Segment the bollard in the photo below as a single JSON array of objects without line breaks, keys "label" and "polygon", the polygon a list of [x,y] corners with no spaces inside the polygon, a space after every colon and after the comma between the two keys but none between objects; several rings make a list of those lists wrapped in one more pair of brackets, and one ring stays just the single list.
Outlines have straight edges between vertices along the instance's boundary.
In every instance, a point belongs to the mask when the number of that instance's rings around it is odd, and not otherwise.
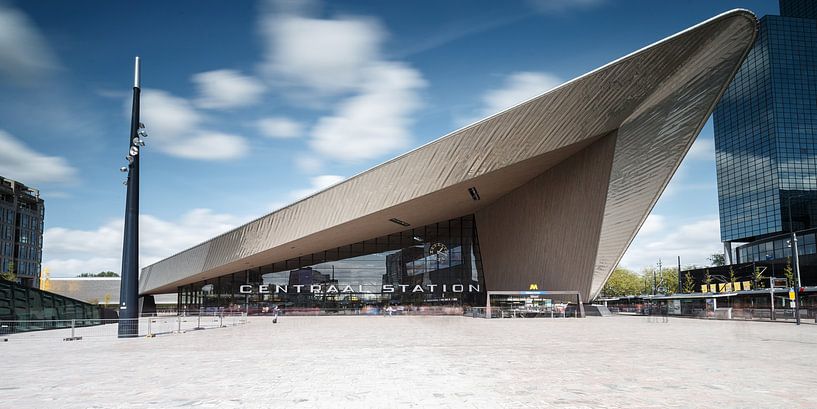
[{"label": "bollard", "polygon": [[149,318],[148,321],[147,335],[149,338],[152,334],[151,330],[152,331],[151,327],[152,319]]},{"label": "bollard", "polygon": [[75,339],[75,319],[72,319],[71,322],[71,338],[74,339]]},{"label": "bollard", "polygon": [[176,332],[181,333],[181,317],[179,317],[181,316],[177,317],[178,327],[178,331]]}]

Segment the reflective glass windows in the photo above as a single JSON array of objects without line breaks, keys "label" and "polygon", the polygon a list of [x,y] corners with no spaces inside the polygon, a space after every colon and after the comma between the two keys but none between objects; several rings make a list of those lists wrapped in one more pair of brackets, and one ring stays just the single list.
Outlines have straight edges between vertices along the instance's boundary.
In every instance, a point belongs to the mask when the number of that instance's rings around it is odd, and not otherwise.
[{"label": "reflective glass windows", "polygon": [[[756,42],[714,112],[716,158],[721,236],[723,241],[748,241],[788,230],[787,213],[788,197],[806,192],[812,204],[817,198],[817,98],[817,20],[775,16],[762,17]],[[798,206],[793,199],[792,214],[800,226],[795,226],[795,230],[814,227],[815,210],[807,206]]]},{"label": "reflective glass windows", "polygon": [[246,271],[180,288],[180,296],[186,304],[201,306],[246,306],[251,309],[275,304],[285,308],[314,308],[337,311],[389,305],[417,306],[440,305],[481,305],[484,301],[484,288],[479,247],[473,214],[400,232],[330,249]]}]

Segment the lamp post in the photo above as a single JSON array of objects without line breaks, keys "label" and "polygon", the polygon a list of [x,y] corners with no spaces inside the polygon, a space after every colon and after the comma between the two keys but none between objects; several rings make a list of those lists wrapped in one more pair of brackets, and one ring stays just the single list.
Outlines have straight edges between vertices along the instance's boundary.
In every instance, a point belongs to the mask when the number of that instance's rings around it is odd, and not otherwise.
[{"label": "lamp post", "polygon": [[793,264],[796,276],[795,291],[795,295],[794,299],[795,303],[795,313],[796,325],[800,325],[800,316],[799,312],[800,306],[799,294],[801,281],[800,280],[799,254],[796,235],[793,229],[791,203],[791,199],[795,197],[801,197],[805,195],[800,195],[788,196],[787,198],[788,218],[791,237],[790,243],[792,248],[792,254]]},{"label": "lamp post", "polygon": [[128,162],[128,166],[120,168],[121,172],[127,172],[127,179],[124,183],[127,187],[125,213],[124,233],[120,293],[118,337],[123,338],[137,337],[139,312],[138,297],[139,229],[138,225],[139,209],[139,158],[140,148],[144,146],[144,141],[139,138],[147,136],[139,120],[140,108],[140,57],[135,57],[131,128],[128,143],[128,153],[125,158]]}]

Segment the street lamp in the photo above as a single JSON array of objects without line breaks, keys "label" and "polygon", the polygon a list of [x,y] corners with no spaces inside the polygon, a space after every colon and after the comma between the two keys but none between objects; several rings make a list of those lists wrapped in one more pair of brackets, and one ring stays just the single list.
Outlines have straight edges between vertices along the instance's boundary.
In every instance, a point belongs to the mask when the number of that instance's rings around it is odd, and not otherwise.
[{"label": "street lamp", "polygon": [[140,111],[140,57],[135,57],[131,128],[128,140],[129,144],[128,153],[125,158],[129,164],[119,170],[127,173],[127,179],[123,182],[127,187],[125,213],[124,233],[120,293],[118,337],[123,338],[138,337],[138,332],[139,307],[138,302],[138,278],[139,254],[138,250],[139,238],[138,234],[139,202],[139,159],[140,147],[144,146],[144,141],[140,138],[148,135],[143,131],[144,125],[139,121]]},{"label": "street lamp", "polygon": [[799,296],[801,283],[800,278],[799,255],[796,235],[793,229],[791,203],[791,199],[797,197],[802,197],[805,195],[801,194],[787,197],[788,218],[791,237],[790,244],[792,248],[792,256],[794,268],[796,276],[795,291],[795,314],[796,324],[800,326],[800,313],[799,315],[800,303]]}]

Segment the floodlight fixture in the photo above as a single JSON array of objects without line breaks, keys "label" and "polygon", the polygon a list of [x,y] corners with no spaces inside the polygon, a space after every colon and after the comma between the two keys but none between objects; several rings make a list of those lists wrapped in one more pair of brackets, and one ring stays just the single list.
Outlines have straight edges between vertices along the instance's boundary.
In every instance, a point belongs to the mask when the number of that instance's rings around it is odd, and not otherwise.
[{"label": "floodlight fixture", "polygon": [[137,156],[139,152],[139,150],[137,146],[131,146],[129,152],[130,156]]}]

